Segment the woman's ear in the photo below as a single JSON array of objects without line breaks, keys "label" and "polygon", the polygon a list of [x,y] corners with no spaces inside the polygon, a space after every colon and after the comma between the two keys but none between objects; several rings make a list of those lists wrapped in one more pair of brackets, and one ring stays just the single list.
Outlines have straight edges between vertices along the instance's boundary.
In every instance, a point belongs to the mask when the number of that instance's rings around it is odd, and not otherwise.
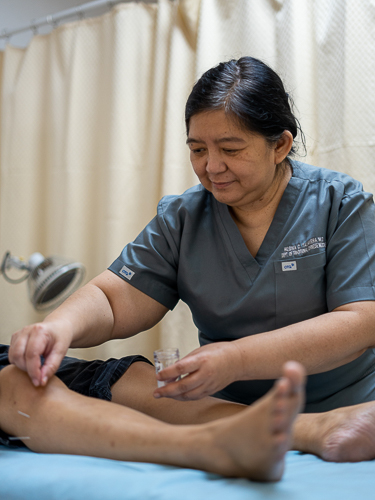
[{"label": "woman's ear", "polygon": [[290,131],[285,129],[280,138],[277,142],[275,148],[275,164],[279,164],[286,158],[290,151],[292,147],[293,143],[293,137]]}]

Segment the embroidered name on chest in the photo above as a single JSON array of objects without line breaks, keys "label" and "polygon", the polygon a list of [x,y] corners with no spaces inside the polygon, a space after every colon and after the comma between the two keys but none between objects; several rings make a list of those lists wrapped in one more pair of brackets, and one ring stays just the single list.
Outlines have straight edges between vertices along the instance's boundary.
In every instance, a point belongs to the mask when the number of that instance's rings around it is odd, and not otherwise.
[{"label": "embroidered name on chest", "polygon": [[325,237],[313,237],[305,242],[299,243],[292,245],[284,247],[284,251],[281,254],[281,258],[295,257],[307,254],[313,250],[320,248],[325,248],[326,246]]}]

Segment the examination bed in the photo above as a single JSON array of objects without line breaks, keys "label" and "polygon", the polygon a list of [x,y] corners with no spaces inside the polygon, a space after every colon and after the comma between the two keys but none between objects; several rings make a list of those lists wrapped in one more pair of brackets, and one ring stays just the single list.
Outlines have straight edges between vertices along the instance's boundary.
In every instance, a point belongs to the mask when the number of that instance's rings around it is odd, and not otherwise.
[{"label": "examination bed", "polygon": [[286,469],[283,479],[277,483],[258,483],[243,479],[228,479],[217,475],[195,470],[144,463],[125,462],[81,456],[38,454],[23,448],[9,448],[0,445],[0,500],[82,500],[86,498],[90,500],[207,500],[211,499],[220,500],[335,500],[370,499],[375,498],[375,461],[337,464],[325,462],[312,455],[289,451],[286,458]]}]

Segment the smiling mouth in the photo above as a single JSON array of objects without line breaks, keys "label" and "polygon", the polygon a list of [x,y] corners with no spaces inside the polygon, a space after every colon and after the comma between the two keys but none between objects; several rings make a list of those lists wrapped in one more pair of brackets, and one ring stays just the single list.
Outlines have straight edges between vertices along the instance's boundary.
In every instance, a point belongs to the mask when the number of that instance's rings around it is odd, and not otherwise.
[{"label": "smiling mouth", "polygon": [[234,181],[224,182],[215,182],[211,181],[212,186],[216,189],[224,189],[230,186],[233,182]]}]

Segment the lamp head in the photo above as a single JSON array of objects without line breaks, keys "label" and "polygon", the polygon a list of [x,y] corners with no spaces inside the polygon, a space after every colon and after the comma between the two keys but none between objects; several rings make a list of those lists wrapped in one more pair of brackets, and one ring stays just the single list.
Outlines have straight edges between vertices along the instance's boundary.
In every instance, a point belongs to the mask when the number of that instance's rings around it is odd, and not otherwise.
[{"label": "lamp head", "polygon": [[[39,311],[53,309],[63,302],[69,295],[78,288],[82,281],[85,273],[85,269],[81,263],[71,261],[55,256],[45,258],[42,254],[38,253],[32,254],[27,263],[16,257],[12,257],[8,251],[4,257],[1,267],[1,271],[7,281],[14,283],[18,283],[27,279],[28,291],[30,300],[34,308]],[[21,279],[15,280],[8,277],[7,270],[13,267],[24,271],[26,273]]]}]

